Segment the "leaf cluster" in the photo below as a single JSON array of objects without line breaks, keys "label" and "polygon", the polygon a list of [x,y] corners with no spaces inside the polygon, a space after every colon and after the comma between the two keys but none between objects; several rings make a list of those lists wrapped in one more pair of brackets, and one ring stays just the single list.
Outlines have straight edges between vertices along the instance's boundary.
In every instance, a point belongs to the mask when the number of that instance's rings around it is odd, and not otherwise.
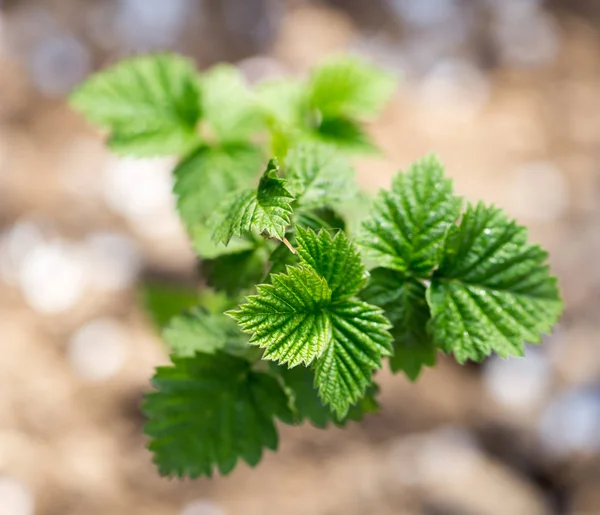
[{"label": "leaf cluster", "polygon": [[[150,448],[161,474],[194,477],[229,473],[240,459],[254,467],[266,449],[277,449],[277,424],[343,425],[377,410],[375,374],[388,359],[391,370],[416,381],[424,366],[433,366],[438,352],[453,354],[458,362],[479,361],[492,354],[521,356],[525,341],[535,343],[552,328],[563,308],[555,280],[549,272],[546,252],[527,241],[527,231],[495,206],[467,204],[457,195],[436,156],[425,157],[395,176],[391,187],[366,203],[356,187],[350,156],[375,149],[363,125],[383,108],[395,85],[390,75],[354,57],[331,58],[315,69],[306,80],[276,80],[250,88],[233,66],[218,66],[201,74],[184,58],[167,54],[130,59],[92,77],[73,94],[72,104],[108,134],[108,145],[116,152],[138,156],[173,154],[181,159],[174,170],[174,189],[180,214],[198,254],[206,286],[202,293],[148,287],[144,293],[171,353],[171,365],[158,368],[143,405]],[[355,223],[362,206],[368,206],[362,224]]]}]

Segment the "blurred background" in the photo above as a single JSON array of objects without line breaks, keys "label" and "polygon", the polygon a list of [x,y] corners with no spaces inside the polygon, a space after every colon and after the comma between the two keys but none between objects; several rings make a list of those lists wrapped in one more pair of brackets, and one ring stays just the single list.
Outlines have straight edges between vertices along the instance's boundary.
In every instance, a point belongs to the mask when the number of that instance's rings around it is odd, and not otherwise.
[{"label": "blurred background", "polygon": [[[600,515],[600,3],[596,0],[329,0],[0,0],[0,515],[393,515]],[[442,157],[461,194],[501,205],[530,228],[533,239],[548,248],[553,269],[560,279],[567,310],[555,332],[521,359],[491,359],[482,365],[460,367],[444,357],[415,384],[382,370],[380,374],[382,412],[344,430],[282,427],[280,453],[268,453],[255,471],[241,464],[230,477],[192,482],[159,479],[145,446],[138,406],[154,367],[167,360],[154,326],[138,302],[139,284],[150,279],[185,284],[195,278],[195,259],[173,208],[169,160],[125,160],[108,154],[99,136],[65,105],[65,95],[87,75],[125,55],[167,48],[186,53],[203,69],[222,60],[236,63],[251,82],[282,73],[302,74],[330,52],[355,51],[403,77],[397,93],[381,119],[369,127],[385,156],[357,162],[361,184],[370,192],[389,184],[393,172],[433,149]]]}]

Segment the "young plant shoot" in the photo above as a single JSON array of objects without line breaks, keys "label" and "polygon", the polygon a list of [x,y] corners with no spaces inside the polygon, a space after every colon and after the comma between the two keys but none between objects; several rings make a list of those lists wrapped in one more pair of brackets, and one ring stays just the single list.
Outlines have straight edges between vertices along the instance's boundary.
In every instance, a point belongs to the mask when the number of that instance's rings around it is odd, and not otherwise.
[{"label": "young plant shoot", "polygon": [[188,291],[173,294],[174,315],[163,327],[164,339],[171,352],[171,365],[157,368],[143,405],[149,446],[161,475],[197,477],[231,473],[240,458],[254,467],[265,451],[278,447],[277,423],[298,424],[306,420],[316,426],[343,425],[378,409],[374,374],[385,365],[415,381],[424,367],[434,367],[438,352],[453,355],[458,362],[481,361],[490,355],[523,356],[525,342],[536,343],[553,328],[563,308],[556,280],[550,273],[545,250],[528,242],[526,230],[496,207],[458,197],[437,156],[427,155],[394,177],[391,187],[367,202],[354,183],[353,155],[378,152],[363,125],[381,111],[396,87],[392,76],[352,56],[333,57],[314,69],[306,80],[280,79],[249,88],[235,67],[221,65],[201,74],[184,57],[164,54],[131,58],[93,76],[72,94],[72,105],[108,135],[108,146],[116,153],[133,157],[174,156],[180,158],[173,172],[178,211],[198,255],[205,285],[213,295],[199,294],[193,306]]}]

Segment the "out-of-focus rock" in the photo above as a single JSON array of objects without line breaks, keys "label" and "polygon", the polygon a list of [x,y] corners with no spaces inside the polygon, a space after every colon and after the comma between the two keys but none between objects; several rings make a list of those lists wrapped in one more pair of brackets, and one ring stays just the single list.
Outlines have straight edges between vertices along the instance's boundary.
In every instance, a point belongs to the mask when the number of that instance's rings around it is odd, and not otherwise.
[{"label": "out-of-focus rock", "polygon": [[484,367],[483,381],[487,391],[496,403],[514,412],[525,414],[532,413],[541,406],[549,392],[551,370],[547,358],[537,349],[529,347],[526,352],[526,357],[521,358],[513,357],[504,360],[496,355],[485,362]]},{"label": "out-of-focus rock", "polygon": [[541,493],[526,479],[504,465],[487,456],[477,447],[469,433],[456,429],[444,429],[430,434],[403,438],[391,446],[387,455],[387,474],[388,488],[408,487],[418,494],[424,506],[433,509],[447,510],[451,513],[466,515],[546,515],[549,509]]},{"label": "out-of-focus rock", "polygon": [[185,506],[180,513],[180,515],[227,515],[227,512],[223,509],[217,504],[213,502],[206,500],[197,500],[193,501]]},{"label": "out-of-focus rock", "polygon": [[30,489],[24,484],[13,478],[5,476],[0,476],[0,515],[33,515],[35,502],[34,496]]},{"label": "out-of-focus rock", "polygon": [[129,336],[124,326],[115,320],[104,318],[90,322],[81,328],[73,335],[69,344],[68,356],[75,372],[83,379],[90,381],[101,381],[109,378],[119,371],[126,358]]},{"label": "out-of-focus rock", "polygon": [[568,390],[554,399],[542,415],[539,427],[540,438],[547,451],[556,457],[561,458],[576,455],[588,456],[600,452],[600,386],[594,387],[585,387]]}]

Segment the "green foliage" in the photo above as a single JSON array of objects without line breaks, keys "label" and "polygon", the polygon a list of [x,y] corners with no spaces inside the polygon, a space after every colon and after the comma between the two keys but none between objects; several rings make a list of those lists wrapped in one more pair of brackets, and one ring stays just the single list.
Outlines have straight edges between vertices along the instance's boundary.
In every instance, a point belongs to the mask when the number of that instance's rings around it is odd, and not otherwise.
[{"label": "green foliage", "polygon": [[256,190],[249,189],[238,193],[233,193],[223,200],[223,207],[215,212],[208,224],[214,227],[213,239],[227,245],[233,236],[241,236],[253,230],[271,237],[284,238],[285,230],[290,223],[290,216],[293,212],[291,205],[294,197],[286,188],[286,180],[278,176],[279,167],[276,159],[271,159],[262,177]]},{"label": "green foliage", "polygon": [[300,144],[289,152],[285,160],[286,172],[289,183],[289,187],[303,209],[314,209],[326,206],[334,206],[353,197],[357,191],[354,179],[354,170],[350,162],[333,147],[321,144]]},{"label": "green foliage", "polygon": [[395,87],[395,79],[389,74],[355,57],[343,56],[327,60],[313,72],[309,82],[309,103],[313,108],[318,109],[324,118],[341,117],[348,117],[366,118],[376,116],[389,98]]},{"label": "green foliage", "polygon": [[412,165],[406,174],[398,173],[393,181],[391,191],[381,191],[373,207],[372,217],[363,224],[363,231],[358,240],[367,255],[381,266],[407,272],[418,277],[426,276],[438,262],[447,231],[456,221],[460,213],[461,199],[453,195],[451,180],[445,178],[442,165],[435,156],[429,156]]},{"label": "green foliage", "polygon": [[235,67],[222,65],[201,73],[182,57],[164,54],[129,59],[97,74],[76,90],[71,104],[109,135],[108,143],[116,152],[136,156],[174,154],[180,159],[173,173],[178,212],[199,258],[200,289],[154,286],[145,287],[144,299],[171,352],[172,365],[158,368],[143,406],[150,449],[161,474],[194,477],[231,472],[240,458],[254,467],[265,449],[277,449],[276,419],[288,424],[344,425],[377,410],[375,374],[388,356],[390,369],[415,381],[425,367],[435,365],[437,351],[453,354],[458,361],[481,360],[491,354],[522,356],[524,342],[539,342],[542,334],[551,330],[563,308],[555,280],[550,274],[545,251],[527,242],[527,231],[497,208],[469,204],[461,215],[462,204],[437,157],[428,155],[394,178],[390,191],[382,191],[373,202],[357,190],[349,155],[377,152],[363,122],[376,116],[394,91],[390,75],[355,57],[336,57],[315,68],[306,80],[277,79],[250,88]]},{"label": "green foliage", "polygon": [[215,314],[203,309],[196,309],[172,318],[169,324],[163,331],[163,337],[173,353],[179,356],[193,356],[198,353],[212,354],[219,350],[226,349],[235,353],[236,350],[242,350],[246,347],[247,339],[232,320],[223,314]]},{"label": "green foliage", "polygon": [[158,328],[164,328],[172,318],[193,307],[198,304],[199,298],[198,292],[194,289],[180,286],[176,286],[153,281],[149,281],[142,285],[140,292],[142,303]]},{"label": "green foliage", "polygon": [[298,227],[296,236],[300,246],[298,253],[303,263],[296,267],[288,267],[287,274],[272,276],[272,283],[258,286],[258,295],[249,297],[239,310],[231,313],[245,331],[251,334],[250,343],[265,349],[263,357],[291,367],[316,363],[315,384],[324,403],[331,406],[341,419],[352,405],[362,397],[371,381],[373,371],[381,367],[381,358],[391,354],[389,324],[381,309],[353,298],[363,286],[365,279],[365,270],[358,253],[341,231],[334,238],[326,231],[315,232]]},{"label": "green foliage", "polygon": [[394,353],[390,360],[390,367],[393,372],[403,371],[412,381],[416,380],[424,366],[434,366],[436,358],[436,349],[431,336],[427,330],[427,324],[430,318],[430,310],[426,300],[426,286],[418,280],[395,270],[383,268],[375,268],[371,273],[368,285],[360,294],[363,299],[384,309],[386,316],[393,325],[392,334],[394,338]]},{"label": "green foliage", "polygon": [[286,395],[277,380],[269,374],[254,371],[248,361],[218,352],[214,354],[199,353],[192,357],[172,357],[173,366],[158,367],[152,382],[157,391],[147,394],[142,409],[148,420],[145,426],[145,432],[151,439],[149,446],[161,474],[166,475],[197,477],[203,475],[211,477],[215,468],[223,474],[229,473],[240,458],[253,467],[260,461],[264,449],[276,450],[278,443],[278,437],[275,421],[276,417],[287,422],[292,418]]},{"label": "green foliage", "polygon": [[188,151],[198,140],[196,126],[202,114],[199,88],[193,65],[184,58],[164,54],[126,60],[94,76],[75,91],[71,98],[72,105],[95,124],[110,131],[109,146],[118,153],[141,156],[156,155],[179,155]]},{"label": "green foliage", "polygon": [[326,308],[331,302],[331,291],[326,280],[308,267],[288,267],[287,274],[272,275],[272,284],[258,285],[258,295],[247,298],[248,302],[242,305],[239,310],[230,312],[231,316],[237,321],[245,332],[251,334],[250,343],[265,349],[263,359],[274,360],[282,364],[287,363],[292,367],[301,364],[308,365],[321,355],[331,340],[331,323]]},{"label": "green foliage", "polygon": [[428,296],[433,316],[431,327],[437,343],[445,352],[452,352],[460,363],[469,359],[478,361],[495,352],[501,356],[523,355],[523,340],[533,343],[541,341],[542,334],[550,331],[562,310],[562,306],[555,278],[550,275],[546,263],[547,253],[538,246],[527,243],[527,230],[508,218],[500,209],[479,204],[475,206],[469,205],[458,227],[452,230],[446,242],[443,259],[434,274]]}]

